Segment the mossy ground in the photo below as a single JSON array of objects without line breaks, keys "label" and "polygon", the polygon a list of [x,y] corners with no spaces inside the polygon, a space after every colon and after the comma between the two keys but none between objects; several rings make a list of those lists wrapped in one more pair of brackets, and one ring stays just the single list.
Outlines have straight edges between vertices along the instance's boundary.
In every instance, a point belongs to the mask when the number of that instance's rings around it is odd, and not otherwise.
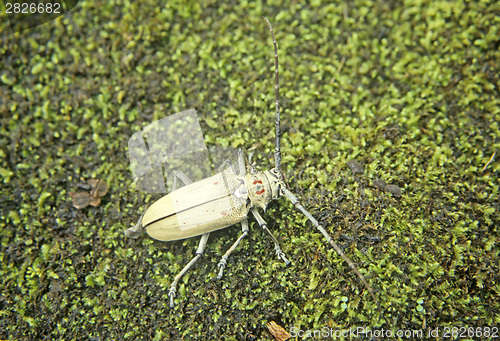
[{"label": "mossy ground", "polygon": [[[500,324],[498,157],[483,169],[499,146],[500,4],[496,1],[413,1],[312,2],[305,7],[294,1],[222,3],[189,1],[82,1],[68,15],[25,32],[12,34],[4,23],[1,29],[0,142],[1,207],[0,212],[0,339],[19,340],[181,340],[272,340],[265,325],[272,319],[289,330],[342,329],[367,326],[374,329],[421,330],[450,327],[491,327]],[[270,35],[262,14],[272,21],[279,48],[283,138],[283,167],[292,190],[302,196],[305,205],[331,233],[371,283],[383,309],[380,313],[362,283],[305,218],[283,199],[271,205],[264,217],[294,264],[287,268],[274,257],[271,240],[252,222],[250,237],[233,253],[222,281],[216,280],[217,262],[239,233],[239,226],[211,234],[205,257],[181,281],[174,310],[168,307],[168,288],[176,273],[193,256],[198,239],[163,244],[147,237],[127,240],[122,232],[134,224],[151,197],[139,194],[133,187],[127,154],[127,139],[141,127],[168,114],[196,107],[209,144],[229,145],[254,151],[261,170],[272,167],[274,115],[274,61]],[[104,179],[111,188],[98,208],[73,209],[68,193],[76,189],[81,177]],[[400,200],[369,185],[378,177],[403,189]],[[352,158],[364,165],[364,173],[353,174],[345,163]]]}]

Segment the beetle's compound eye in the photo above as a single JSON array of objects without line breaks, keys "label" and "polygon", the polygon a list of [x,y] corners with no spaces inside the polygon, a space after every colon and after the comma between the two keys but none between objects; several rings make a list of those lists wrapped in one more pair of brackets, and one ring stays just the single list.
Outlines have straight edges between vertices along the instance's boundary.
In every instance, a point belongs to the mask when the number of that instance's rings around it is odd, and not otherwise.
[{"label": "beetle's compound eye", "polygon": [[262,181],[258,179],[255,179],[253,182],[253,183],[255,190],[255,194],[258,195],[262,195],[265,191],[264,187],[263,189]]}]

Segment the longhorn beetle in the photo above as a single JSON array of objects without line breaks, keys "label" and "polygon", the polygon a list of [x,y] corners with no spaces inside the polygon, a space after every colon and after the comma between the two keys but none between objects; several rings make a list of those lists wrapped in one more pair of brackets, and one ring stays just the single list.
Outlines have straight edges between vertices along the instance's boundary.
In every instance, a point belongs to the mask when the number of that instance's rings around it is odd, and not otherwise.
[{"label": "longhorn beetle", "polygon": [[[323,235],[330,244],[362,281],[380,310],[379,304],[372,289],[355,265],[344,253],[324,228],[318,222],[300,203],[296,196],[288,190],[285,184],[281,167],[280,131],[279,81],[277,45],[271,23],[264,16],[272,36],[275,55],[276,139],[275,154],[275,168],[265,171],[257,171],[251,163],[247,165],[249,172],[245,171],[245,162],[242,150],[238,150],[239,175],[236,174],[232,166],[224,169],[231,161],[226,161],[215,175],[193,183],[182,171],[175,171],[172,192],[152,204],[142,215],[135,226],[124,232],[129,237],[136,238],[145,230],[152,238],[162,241],[180,240],[202,235],[194,258],[185,266],[175,278],[169,289],[170,306],[173,307],[177,284],[184,275],[202,255],[211,232],[241,223],[242,233],[224,255],[218,264],[219,269],[218,278],[221,279],[229,256],[248,233],[248,214],[251,212],[257,222],[269,235],[274,243],[277,257],[287,264],[291,264],[282,251],[277,240],[268,229],[266,224],[255,207],[259,207],[265,210],[270,201],[286,196],[312,223]],[[177,189],[177,179],[186,185]]]}]

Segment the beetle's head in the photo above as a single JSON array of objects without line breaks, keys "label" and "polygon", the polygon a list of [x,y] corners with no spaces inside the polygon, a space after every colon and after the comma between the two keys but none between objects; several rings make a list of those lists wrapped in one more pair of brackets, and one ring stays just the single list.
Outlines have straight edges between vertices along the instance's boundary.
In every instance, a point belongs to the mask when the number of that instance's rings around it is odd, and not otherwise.
[{"label": "beetle's head", "polygon": [[254,172],[246,175],[246,183],[248,187],[248,191],[252,206],[260,207],[264,210],[266,209],[267,205],[272,199],[272,188],[268,179],[264,172]]}]

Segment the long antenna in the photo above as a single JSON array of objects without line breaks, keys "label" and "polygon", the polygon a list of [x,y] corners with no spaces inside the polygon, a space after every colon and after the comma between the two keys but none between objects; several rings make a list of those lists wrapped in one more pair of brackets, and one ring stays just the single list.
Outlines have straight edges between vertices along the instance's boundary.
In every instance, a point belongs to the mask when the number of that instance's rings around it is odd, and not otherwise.
[{"label": "long antenna", "polygon": [[278,62],[278,58],[277,45],[271,23],[266,17],[261,17],[266,20],[270,31],[272,36],[274,48],[275,56],[275,85],[276,107],[276,136],[275,159],[275,170],[281,173],[281,161],[280,138],[280,120],[279,97],[279,79]]}]

